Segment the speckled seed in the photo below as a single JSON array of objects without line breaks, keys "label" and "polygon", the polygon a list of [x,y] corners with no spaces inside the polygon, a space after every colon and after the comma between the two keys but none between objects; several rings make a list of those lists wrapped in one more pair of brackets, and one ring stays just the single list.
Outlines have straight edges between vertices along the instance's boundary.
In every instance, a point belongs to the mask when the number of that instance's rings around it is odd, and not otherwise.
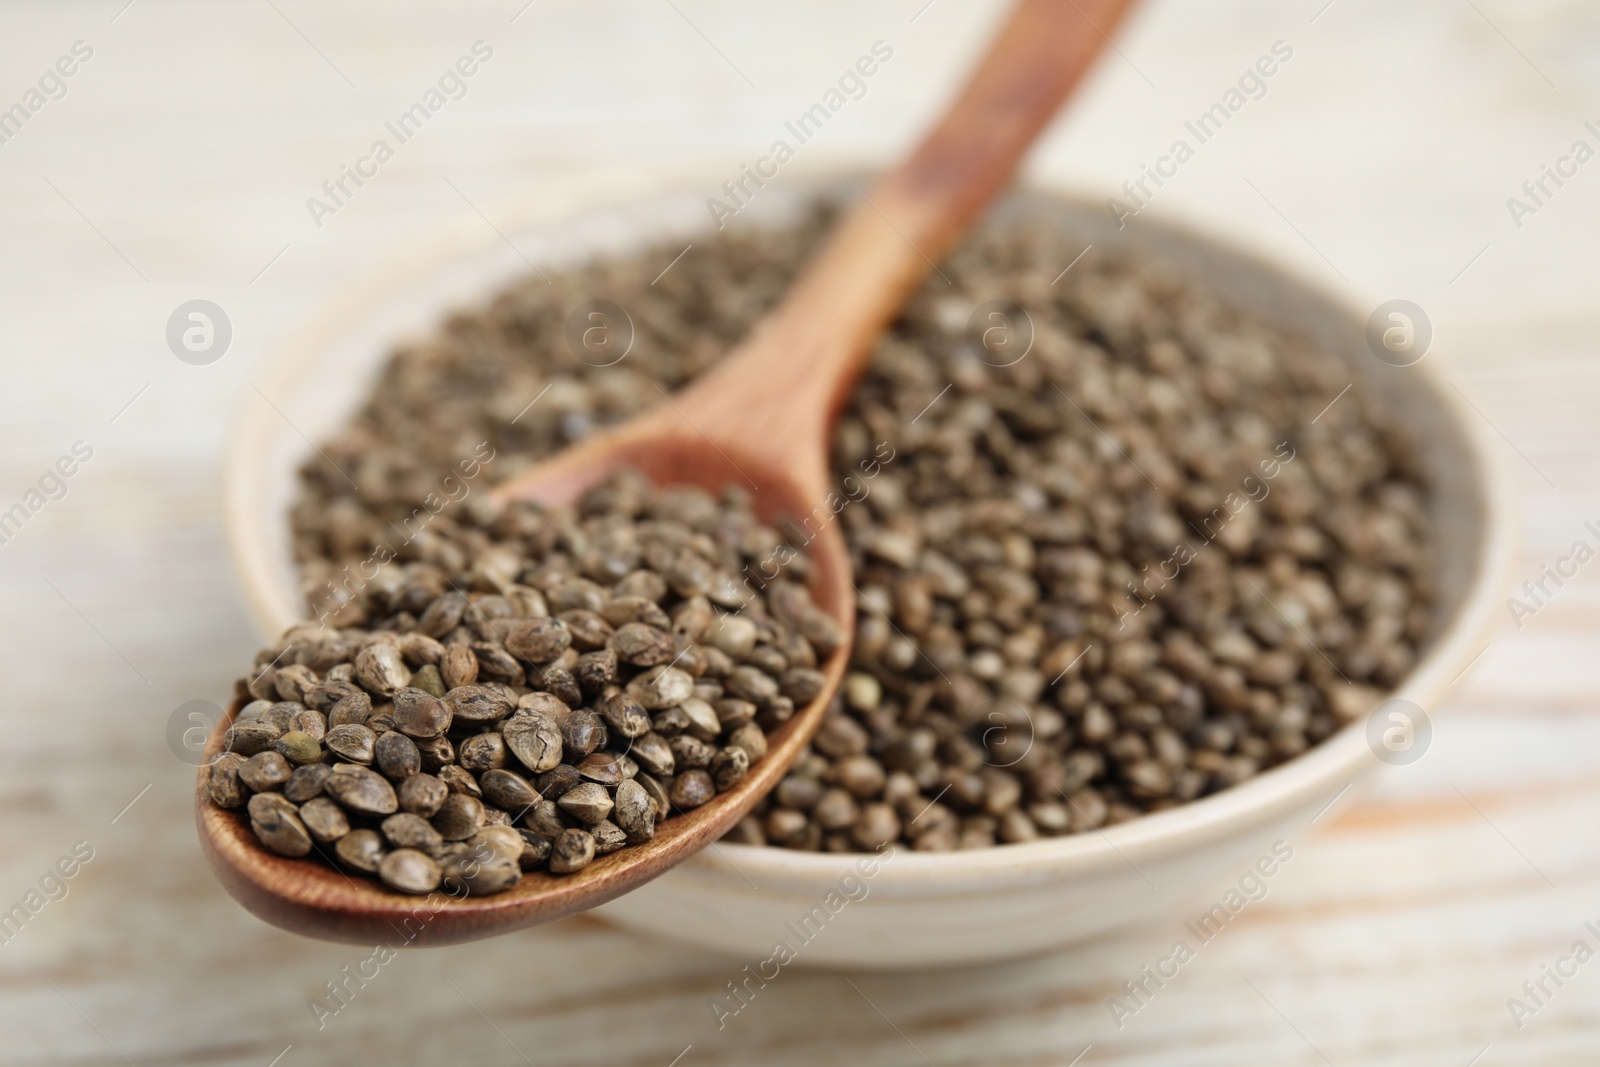
[{"label": "speckled seed", "polygon": [[305,765],[319,762],[323,756],[321,744],[307,732],[295,730],[281,735],[274,744],[275,750],[283,755],[288,762],[294,765]]},{"label": "speckled seed", "polygon": [[592,782],[584,782],[564,794],[557,803],[562,810],[581,822],[591,825],[607,817],[615,805],[610,795],[603,786]]},{"label": "speckled seed", "polygon": [[560,732],[556,724],[544,715],[524,710],[520,710],[504,723],[502,730],[507,745],[515,756],[527,767],[536,773],[549,770],[560,763],[563,749]]},{"label": "speckled seed", "polygon": [[560,725],[563,742],[564,759],[568,761],[579,760],[600,748],[606,742],[607,732],[599,716],[585,708],[570,710]]},{"label": "speckled seed", "polygon": [[490,895],[508,890],[520,882],[522,870],[518,861],[494,855],[483,858],[477,851],[469,850],[467,854],[449,857],[442,866],[445,884],[451,888],[463,888],[472,896]]},{"label": "speckled seed", "polygon": [[422,852],[412,849],[397,849],[383,857],[378,867],[379,876],[385,884],[398,891],[414,894],[426,894],[438,888],[442,878],[442,871],[434,860]]},{"label": "speckled seed", "polygon": [[358,691],[342,698],[327,711],[327,723],[330,728],[342,725],[365,724],[373,712],[373,704],[370,695],[363,691]]},{"label": "speckled seed", "polygon": [[517,831],[524,845],[518,859],[519,865],[523,871],[532,871],[544,866],[550,854],[551,844],[549,839],[531,830],[522,829]]},{"label": "speckled seed", "polygon": [[688,720],[688,731],[691,735],[704,742],[714,742],[722,731],[722,722],[710,703],[700,698],[691,698],[682,702],[679,706]]},{"label": "speckled seed", "polygon": [[331,765],[318,763],[295,768],[282,790],[286,798],[295,803],[302,803],[322,794],[324,785],[332,770]]},{"label": "speckled seed", "polygon": [[244,757],[234,753],[224,753],[210,764],[208,779],[208,791],[213,801],[220,807],[228,809],[240,807],[246,803],[249,789],[240,779],[239,770],[246,761]]},{"label": "speckled seed", "polygon": [[449,706],[442,700],[422,690],[408,687],[398,690],[394,696],[394,714],[400,731],[414,738],[430,738],[446,734],[452,722],[452,713]]},{"label": "speckled seed", "polygon": [[625,764],[622,758],[615,754],[607,752],[596,752],[586,757],[577,764],[577,769],[582,777],[591,781],[610,786],[620,783],[627,777]]},{"label": "speckled seed", "polygon": [[552,840],[563,832],[568,827],[562,819],[557,804],[548,800],[541,800],[524,816],[523,823],[527,828]]},{"label": "speckled seed", "polygon": [[482,792],[476,778],[458,765],[452,764],[437,769],[437,777],[448,787],[450,794],[458,793],[481,799]]},{"label": "speckled seed", "polygon": [[651,730],[651,719],[645,707],[633,696],[624,692],[617,692],[606,699],[601,706],[601,714],[606,724],[622,738],[636,738]]},{"label": "speckled seed", "polygon": [[484,825],[484,808],[481,801],[473,797],[453,792],[443,803],[431,820],[433,825],[444,839],[450,841],[459,841],[468,839]]},{"label": "speckled seed", "polygon": [[653,839],[655,815],[650,797],[644,786],[631,779],[625,779],[618,784],[614,797],[614,807],[610,817],[622,830],[630,843],[639,843]]},{"label": "speckled seed", "polygon": [[628,842],[626,833],[614,823],[608,819],[601,821],[589,829],[595,841],[596,855],[605,855],[623,848]]},{"label": "speckled seed", "polygon": [[630,755],[649,773],[667,777],[675,773],[676,767],[674,754],[668,741],[660,734],[651,732],[635,739],[630,749]]},{"label": "speckled seed", "polygon": [[408,812],[400,812],[385,818],[381,825],[382,834],[394,848],[406,848],[415,849],[436,857],[444,842],[443,836],[424,817]]},{"label": "speckled seed", "polygon": [[398,806],[405,811],[430,819],[451,793],[443,781],[431,775],[418,773],[403,780],[398,789]]},{"label": "speckled seed", "polygon": [[556,619],[542,618],[527,620],[516,625],[506,636],[505,643],[507,650],[519,659],[534,663],[547,663],[554,660],[572,644],[572,634],[566,624]]},{"label": "speckled seed", "polygon": [[576,767],[569,764],[561,764],[539,776],[535,782],[536,789],[543,798],[549,800],[556,800],[583,780]]},{"label": "speckled seed", "polygon": [[335,854],[343,864],[353,869],[371,874],[375,874],[385,853],[383,840],[380,834],[370,829],[355,829],[338,839],[334,847]]},{"label": "speckled seed", "polygon": [[709,769],[717,791],[729,790],[742,781],[749,769],[750,762],[748,754],[741,748],[730,747],[719,750],[712,758]]},{"label": "speckled seed", "polygon": [[332,728],[325,737],[325,745],[334,754],[352,763],[370,764],[374,757],[374,747],[378,737],[365,725],[345,725]]},{"label": "speckled seed", "polygon": [[670,800],[675,807],[684,810],[695,808],[709,801],[715,794],[714,781],[705,770],[689,770],[675,777],[669,793]]},{"label": "speckled seed", "polygon": [[248,807],[253,831],[261,842],[269,849],[281,855],[292,857],[304,856],[311,851],[313,840],[293,804],[279,794],[259,793],[250,799]]},{"label": "speckled seed", "polygon": [[513,863],[517,862],[523,850],[523,842],[520,832],[508,826],[502,825],[492,825],[484,828],[466,842],[471,851],[480,856],[491,854],[495,858]]},{"label": "speckled seed", "polygon": [[408,685],[411,679],[411,671],[406,666],[396,645],[380,641],[369,645],[358,654],[354,662],[357,681],[371,694],[388,699],[393,697],[398,690]]},{"label": "speckled seed", "polygon": [[563,831],[554,839],[548,865],[552,873],[561,874],[573,873],[585,867],[594,859],[596,848],[593,836],[584,830],[570,828]]},{"label": "speckled seed", "polygon": [[726,746],[742,748],[748,754],[752,762],[757,762],[766,756],[768,749],[766,735],[757,724],[751,722],[738,727],[729,736],[726,741]]},{"label": "speckled seed", "polygon": [[478,679],[478,659],[467,646],[457,645],[447,648],[438,665],[441,677],[447,691],[471,685]]},{"label": "speckled seed", "polygon": [[[507,718],[516,710],[515,703],[507,699],[499,692],[480,685],[464,683],[449,690],[444,699],[454,721],[473,723],[492,723]],[[470,655],[470,650],[462,649]]]},{"label": "speckled seed", "polygon": [[327,726],[325,718],[320,712],[309,708],[302,708],[291,716],[289,726],[290,732],[299,731],[320,742],[324,737]]},{"label": "speckled seed", "polygon": [[632,779],[643,787],[648,795],[657,821],[667,818],[671,811],[671,804],[666,786],[656,778],[648,774],[641,773]]},{"label": "speckled seed", "polygon": [[274,789],[288,781],[292,772],[289,764],[283,755],[272,749],[251,757],[238,767],[238,778],[253,791],[262,792]]},{"label": "speckled seed", "polygon": [[397,731],[388,731],[377,737],[373,745],[374,757],[378,771],[393,781],[403,781],[420,772],[422,760],[419,749],[412,739]]},{"label": "speckled seed", "polygon": [[338,840],[351,831],[350,823],[345,814],[334,801],[325,796],[318,796],[302,804],[299,812],[302,822],[317,841],[325,844]]},{"label": "speckled seed", "polygon": [[490,802],[514,815],[530,808],[540,800],[540,795],[526,779],[514,772],[502,769],[492,769],[483,773],[479,780],[484,795]]},{"label": "speckled seed", "polygon": [[651,667],[669,663],[676,653],[675,640],[671,634],[642,622],[630,622],[617,630],[607,643],[607,647],[614,651],[621,662],[643,667]]},{"label": "speckled seed", "polygon": [[656,710],[673,706],[692,696],[694,691],[694,679],[686,672],[678,668],[669,666],[661,666],[650,669],[628,683],[625,691],[647,710]]},{"label": "speckled seed", "polygon": [[324,785],[324,791],[351,812],[369,815],[387,815],[396,811],[398,804],[394,789],[386,779],[366,768],[355,764],[340,764],[335,766]]},{"label": "speckled seed", "polygon": [[236,723],[227,730],[224,736],[223,748],[225,752],[235,753],[246,759],[271,748],[283,731],[282,727],[262,719],[255,719],[250,721]]},{"label": "speckled seed", "polygon": [[467,738],[459,745],[457,758],[461,766],[472,772],[480,773],[504,767],[508,756],[504,737],[498,732],[492,731]]}]

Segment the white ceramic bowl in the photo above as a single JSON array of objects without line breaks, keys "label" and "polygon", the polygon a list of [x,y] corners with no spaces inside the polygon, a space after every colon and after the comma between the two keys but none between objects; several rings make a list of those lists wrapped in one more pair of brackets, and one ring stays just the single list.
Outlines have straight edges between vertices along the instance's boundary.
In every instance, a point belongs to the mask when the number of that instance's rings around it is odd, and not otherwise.
[{"label": "white ceramic bowl", "polygon": [[[921,855],[905,848],[862,869],[863,858],[723,844],[598,911],[618,925],[764,962],[783,941],[800,965],[900,968],[971,963],[1031,954],[1198,904],[1242,875],[1281,839],[1293,845],[1325,808],[1352,795],[1351,785],[1378,764],[1356,722],[1306,754],[1221,794],[1098,832],[972,852]],[[687,242],[711,225],[704,198],[721,179],[700,174],[674,183],[620,178],[542,187],[521,203],[495,206],[491,214],[518,252],[474,216],[426,247],[398,260],[330,308],[275,360],[260,385],[277,409],[250,393],[238,423],[224,482],[229,537],[251,610],[265,634],[275,635],[300,616],[286,518],[299,462],[357,406],[395,341],[425,332],[451,308],[481,300],[527,270],[523,254],[544,268],[675,236]],[[1177,225],[1145,219],[1120,232],[1095,204],[1035,187],[1030,196],[1047,196],[1065,225],[1099,248],[1138,248],[1223,298],[1279,328],[1299,333],[1345,364],[1364,401],[1407,425],[1421,447],[1433,486],[1433,512],[1441,543],[1441,627],[1398,695],[1432,712],[1459,671],[1479,652],[1511,563],[1513,511],[1502,470],[1480,422],[1436,372],[1437,355],[1402,369],[1381,362],[1365,347],[1365,314],[1255,256]],[[787,171],[784,185],[765,188],[737,222],[762,226],[789,215],[814,194],[840,189],[839,175],[793,178]]]}]

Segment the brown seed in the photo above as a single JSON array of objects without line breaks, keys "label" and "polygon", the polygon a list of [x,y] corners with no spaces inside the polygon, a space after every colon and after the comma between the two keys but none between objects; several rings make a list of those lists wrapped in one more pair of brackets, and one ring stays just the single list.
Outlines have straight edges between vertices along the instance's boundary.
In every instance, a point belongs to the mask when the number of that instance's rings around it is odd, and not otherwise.
[{"label": "brown seed", "polygon": [[674,759],[675,766],[680,770],[701,769],[708,767],[717,750],[711,745],[687,734],[680,734],[669,739],[668,743]]},{"label": "brown seed", "polygon": [[625,779],[618,784],[614,796],[614,807],[610,818],[624,833],[629,843],[639,843],[653,839],[655,815],[650,796],[643,785],[633,779]]},{"label": "brown seed", "polygon": [[693,695],[695,681],[687,672],[671,666],[659,666],[650,669],[629,682],[626,688],[626,693],[647,710],[654,710],[675,706]]},{"label": "brown seed", "polygon": [[550,840],[530,830],[517,830],[524,844],[518,860],[519,865],[523,871],[532,871],[544,866],[551,852]]},{"label": "brown seed", "polygon": [[718,791],[729,790],[742,781],[748,771],[750,763],[748,754],[742,748],[730,747],[716,752],[710,762],[709,769],[714,783]]},{"label": "brown seed", "polygon": [[248,758],[270,749],[278,737],[284,732],[282,728],[270,722],[261,719],[235,723],[224,734],[223,751]]},{"label": "brown seed", "polygon": [[561,764],[536,778],[535,787],[543,798],[549,800],[557,800],[569,790],[581,782],[582,778],[577,768],[569,764]]},{"label": "brown seed", "polygon": [[622,738],[637,738],[651,730],[651,719],[645,708],[637,698],[625,692],[617,692],[606,698],[601,707],[601,714],[608,727]]},{"label": "brown seed", "polygon": [[337,840],[334,847],[335,854],[342,864],[352,869],[371,874],[376,874],[385,853],[382,837],[375,831],[368,829],[354,829]]},{"label": "brown seed", "polygon": [[519,659],[538,664],[552,662],[572,644],[572,634],[566,624],[556,619],[538,618],[519,622],[508,634],[505,640],[506,649]]},{"label": "brown seed", "polygon": [[349,811],[365,815],[387,815],[396,811],[398,803],[394,789],[386,779],[366,768],[356,764],[340,764],[335,766],[324,785],[324,791]]},{"label": "brown seed", "polygon": [[890,805],[882,803],[873,803],[865,806],[851,833],[851,839],[861,850],[874,851],[898,838],[901,831],[901,820]]},{"label": "brown seed", "polygon": [[437,770],[437,777],[448,787],[448,791],[478,798],[482,796],[481,789],[475,776],[458,765],[445,765]]},{"label": "brown seed", "polygon": [[444,699],[453,721],[472,723],[492,723],[505,719],[517,709],[515,703],[506,699],[497,691],[481,685],[464,684],[448,691]]},{"label": "brown seed", "polygon": [[676,776],[669,791],[670,800],[675,807],[686,810],[700,806],[710,800],[715,795],[715,786],[711,777],[705,770],[690,770]]},{"label": "brown seed", "polygon": [[[352,725],[335,726],[328,733],[325,739],[326,747],[336,755],[352,763],[370,764],[374,757],[375,744],[379,738],[365,725]],[[401,735],[385,734],[384,737]]]},{"label": "brown seed", "polygon": [[456,753],[456,758],[462,766],[477,774],[506,766],[506,737],[491,731],[485,734],[476,734],[461,742]]},{"label": "brown seed", "polygon": [[335,842],[351,831],[348,818],[335,802],[326,796],[318,796],[302,804],[299,810],[301,821],[315,840],[324,844]]},{"label": "brown seed", "polygon": [[560,730],[551,719],[541,714],[520,709],[501,728],[508,748],[529,770],[536,773],[550,770],[561,762],[563,750]]},{"label": "brown seed", "polygon": [[604,786],[593,782],[584,782],[567,791],[556,804],[560,809],[586,825],[592,825],[607,817],[614,807],[614,802]]},{"label": "brown seed", "polygon": [[[470,686],[477,680],[479,667],[477,658],[468,646],[456,645],[446,649],[438,664],[440,675],[447,692],[463,687]],[[452,708],[456,713],[460,714],[459,708]]]},{"label": "brown seed", "polygon": [[484,826],[484,807],[481,801],[474,797],[459,793],[452,793],[445,800],[431,820],[433,826],[446,841],[465,841]]},{"label": "brown seed", "polygon": [[607,752],[596,752],[582,759],[576,766],[582,778],[608,786],[614,786],[627,778],[627,768],[623,757]]},{"label": "brown seed", "polygon": [[295,768],[283,788],[285,798],[295,803],[303,803],[321,794],[327,778],[332,772],[332,766],[325,764],[310,764]]},{"label": "brown seed", "polygon": [[561,874],[573,873],[587,866],[594,858],[596,851],[595,841],[592,835],[581,829],[565,829],[553,840],[548,865],[552,873]]},{"label": "brown seed", "polygon": [[234,753],[223,753],[211,763],[208,775],[208,792],[214,802],[220,807],[227,809],[243,806],[247,801],[249,789],[240,779],[239,771],[246,761],[244,757]]},{"label": "brown seed", "polygon": [[756,723],[751,722],[738,727],[729,735],[726,745],[743,749],[749,756],[752,763],[760,761],[767,754],[768,748],[765,734]]},{"label": "brown seed", "polygon": [[444,839],[428,820],[417,814],[408,812],[399,812],[384,819],[381,825],[382,834],[394,848],[406,848],[418,850],[437,858]]},{"label": "brown seed", "polygon": [[291,775],[290,765],[283,755],[276,751],[270,750],[251,757],[238,766],[237,777],[253,791],[262,792],[274,789],[288,781]]},{"label": "brown seed", "polygon": [[446,736],[441,735],[436,737],[414,739],[413,743],[416,747],[422,768],[427,771],[436,772],[453,763],[456,757],[455,748]]},{"label": "brown seed", "polygon": [[608,818],[601,821],[589,829],[595,843],[596,855],[604,855],[619,850],[629,842],[626,833]]},{"label": "brown seed", "polygon": [[630,622],[616,631],[607,643],[607,647],[614,651],[621,662],[643,667],[651,667],[669,663],[676,654],[676,642],[672,635],[665,630],[643,622]]},{"label": "brown seed", "polygon": [[472,896],[490,895],[508,890],[520,882],[522,870],[518,861],[495,855],[480,856],[478,849],[465,855],[453,857],[445,862],[442,869],[445,883],[452,888],[462,887]]},{"label": "brown seed", "polygon": [[676,770],[675,756],[668,740],[657,733],[651,732],[635,738],[628,752],[647,772],[665,777],[673,775]]},{"label": "brown seed", "polygon": [[513,814],[527,810],[539,801],[540,795],[526,779],[512,771],[500,769],[492,769],[483,773],[479,781],[485,797],[493,804]]},{"label": "brown seed", "polygon": [[312,839],[295,806],[280,794],[270,793],[259,793],[250,798],[248,807],[252,828],[257,837],[267,848],[281,855],[292,857],[304,856],[312,850]]},{"label": "brown seed", "polygon": [[405,665],[397,646],[381,641],[370,644],[359,652],[354,662],[357,681],[371,694],[387,699],[391,698],[402,688],[408,685],[411,679],[411,671]]},{"label": "brown seed", "polygon": [[419,689],[411,688],[401,688],[394,695],[394,715],[400,731],[414,738],[429,738],[446,734],[452,722],[452,713],[449,706],[442,700]]},{"label": "brown seed", "polygon": [[568,760],[580,760],[602,746],[607,741],[607,732],[599,717],[589,710],[580,708],[571,711],[560,727],[563,742],[564,758]]},{"label": "brown seed", "polygon": [[397,731],[389,731],[377,737],[373,744],[373,756],[379,771],[392,781],[405,781],[420,771],[422,762],[421,755],[416,744],[412,739]]},{"label": "brown seed", "polygon": [[399,786],[397,799],[398,807],[406,812],[429,818],[435,815],[451,792],[444,782],[431,775],[418,773],[404,779]]},{"label": "brown seed", "polygon": [[397,849],[384,856],[378,866],[378,875],[386,885],[401,892],[421,895],[432,892],[440,886],[443,872],[437,862],[422,852],[412,849]]},{"label": "brown seed", "polygon": [[365,691],[358,690],[340,698],[327,712],[327,723],[330,728],[350,724],[365,724],[372,713],[373,706],[371,697]]}]

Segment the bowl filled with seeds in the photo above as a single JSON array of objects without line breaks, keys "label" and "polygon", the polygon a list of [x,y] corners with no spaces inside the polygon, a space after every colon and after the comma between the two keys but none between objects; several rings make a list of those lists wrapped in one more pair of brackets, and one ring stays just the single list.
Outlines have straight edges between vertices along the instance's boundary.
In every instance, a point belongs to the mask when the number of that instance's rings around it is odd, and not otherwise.
[{"label": "bowl filled with seeds", "polygon": [[1478,428],[1428,360],[1400,360],[1368,343],[1367,316],[1248,252],[1143,214],[1124,230],[1089,202],[1042,188],[1013,193],[922,287],[884,337],[841,414],[832,444],[836,491],[807,515],[754,517],[737,491],[717,495],[619,478],[566,514],[493,504],[490,490],[565,446],[650,407],[718,362],[783,291],[849,187],[838,175],[787,177],[712,227],[703,195],[591,181],[496,211],[516,255],[496,235],[451,234],[354,293],[285,353],[240,423],[227,477],[230,538],[252,609],[274,642],[240,685],[232,747],[205,786],[267,848],[398,893],[493,894],[522,879],[573,870],[748,775],[841,636],[816,621],[805,546],[823,524],[838,524],[850,549],[856,597],[853,645],[840,693],[815,736],[732,834],[597,913],[627,927],[766,962],[883,967],[967,963],[1035,952],[1190,906],[1242,871],[1286,862],[1300,836],[1369,769],[1421,757],[1431,710],[1480,646],[1512,548],[1502,479]]}]

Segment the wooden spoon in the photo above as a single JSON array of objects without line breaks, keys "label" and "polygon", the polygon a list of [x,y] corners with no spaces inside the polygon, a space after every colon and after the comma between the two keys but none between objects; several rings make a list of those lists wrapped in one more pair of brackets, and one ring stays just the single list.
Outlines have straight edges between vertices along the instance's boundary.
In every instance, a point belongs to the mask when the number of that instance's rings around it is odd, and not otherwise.
[{"label": "wooden spoon", "polygon": [[[882,331],[930,269],[1009,178],[1023,153],[1079,80],[1133,0],[1021,0],[954,105],[908,160],[885,175],[836,228],[779,304],[725,362],[647,414],[585,441],[496,490],[498,495],[567,506],[618,466],[634,466],[659,484],[691,483],[717,491],[730,485],[748,488],[763,519],[795,518],[814,538],[808,547],[814,566],[813,598],[849,634],[853,628],[856,599],[847,549],[834,518],[841,489],[830,484],[828,453],[832,420]],[[232,895],[261,918],[299,934],[352,942],[443,944],[482,938],[554,920],[594,907],[652,878],[720,838],[775,786],[819,724],[846,668],[848,640],[825,662],[826,691],[771,736],[769,753],[738,786],[701,807],[659,822],[654,841],[604,856],[573,876],[528,873],[515,888],[497,895],[457,899],[441,891],[428,898],[409,898],[318,863],[281,858],[259,846],[245,818],[210,804],[203,767],[197,784],[196,811],[202,844],[220,880]],[[215,757],[237,704],[212,737],[206,756]]]}]

